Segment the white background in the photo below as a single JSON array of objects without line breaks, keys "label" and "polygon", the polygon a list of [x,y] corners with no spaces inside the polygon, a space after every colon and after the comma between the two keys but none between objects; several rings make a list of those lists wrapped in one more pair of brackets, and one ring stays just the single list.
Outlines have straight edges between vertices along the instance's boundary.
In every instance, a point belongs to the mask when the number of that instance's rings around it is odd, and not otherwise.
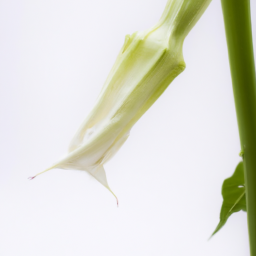
[{"label": "white background", "polygon": [[[119,198],[120,206],[116,206],[115,198],[100,184],[83,171],[53,170],[29,182],[27,178],[47,168],[66,152],[70,140],[90,110],[124,41],[125,35],[151,27],[158,21],[167,0],[100,0],[96,1],[74,0],[26,0],[20,1],[0,0],[0,111],[1,122],[0,143],[1,158],[0,179],[0,255],[5,256],[83,256],[161,256],[174,255],[219,256],[224,255],[249,256],[246,213],[242,212],[232,215],[223,229],[209,241],[207,241],[219,221],[219,214],[222,202],[221,187],[223,180],[231,175],[240,159],[238,155],[240,150],[220,0],[214,0],[187,38],[184,45],[184,56],[187,66],[186,70],[171,84],[167,90],[134,127],[128,140],[117,154],[106,166],[109,184]],[[254,42],[256,42],[256,1],[251,1]]]}]

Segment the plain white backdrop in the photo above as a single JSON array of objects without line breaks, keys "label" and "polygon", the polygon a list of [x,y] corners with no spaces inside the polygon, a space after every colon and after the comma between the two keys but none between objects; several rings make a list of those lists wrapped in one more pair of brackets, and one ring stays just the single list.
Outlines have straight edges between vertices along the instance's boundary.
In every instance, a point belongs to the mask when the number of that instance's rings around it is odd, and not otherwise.
[{"label": "plain white backdrop", "polygon": [[[0,182],[0,256],[143,256],[191,255],[202,256],[230,255],[235,256],[249,256],[246,213],[240,212],[232,215],[223,229],[209,241],[207,241],[219,221],[219,214],[222,202],[221,187],[223,180],[231,175],[238,162],[240,149],[221,7],[219,0],[213,0],[203,16],[188,36],[184,45],[184,56],[187,68],[169,87],[166,91],[134,127],[128,140],[117,154],[105,167],[110,186],[119,198],[120,205],[117,209],[115,198],[100,184],[82,171],[52,170],[30,182],[27,178],[45,169],[66,152],[70,140],[92,107],[123,43],[125,35],[154,26],[161,15],[167,0],[101,0],[95,1],[69,0],[0,0],[0,115],[1,119],[0,146],[1,155]],[[255,49],[256,35],[256,2],[252,0],[251,6]]]}]

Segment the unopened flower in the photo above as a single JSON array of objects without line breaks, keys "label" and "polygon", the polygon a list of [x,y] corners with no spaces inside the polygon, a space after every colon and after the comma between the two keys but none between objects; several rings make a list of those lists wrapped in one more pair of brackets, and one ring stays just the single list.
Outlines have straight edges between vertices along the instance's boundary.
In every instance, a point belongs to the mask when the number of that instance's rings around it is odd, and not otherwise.
[{"label": "unopened flower", "polygon": [[162,16],[158,23],[151,29],[126,36],[124,44],[118,55],[115,63],[110,72],[93,109],[75,135],[70,145],[68,154],[62,159],[43,172],[56,168],[83,170],[89,173],[103,185],[111,191],[107,182],[105,171],[103,166],[119,149],[127,139],[132,127],[157,99],[164,91],[177,75],[179,75],[185,68],[185,63],[183,59],[182,48],[185,37],[209,4],[210,0],[169,0]]}]

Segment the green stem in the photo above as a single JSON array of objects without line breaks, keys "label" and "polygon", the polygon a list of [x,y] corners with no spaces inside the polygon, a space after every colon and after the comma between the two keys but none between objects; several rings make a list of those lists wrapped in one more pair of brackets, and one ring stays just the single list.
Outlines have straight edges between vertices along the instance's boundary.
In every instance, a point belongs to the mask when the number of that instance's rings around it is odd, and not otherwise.
[{"label": "green stem", "polygon": [[250,0],[221,0],[225,26],[231,72],[233,87],[236,110],[239,130],[240,140],[243,155],[245,175],[246,193],[247,206],[248,226],[251,256],[256,256],[256,89],[255,68],[253,50],[250,13]]}]

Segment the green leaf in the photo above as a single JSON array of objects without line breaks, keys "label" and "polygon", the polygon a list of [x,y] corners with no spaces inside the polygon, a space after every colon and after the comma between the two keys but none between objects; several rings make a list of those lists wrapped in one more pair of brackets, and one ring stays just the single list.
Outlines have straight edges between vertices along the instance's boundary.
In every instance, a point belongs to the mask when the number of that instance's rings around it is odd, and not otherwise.
[{"label": "green leaf", "polygon": [[246,211],[246,201],[245,190],[244,173],[243,162],[240,162],[236,168],[234,174],[223,182],[222,189],[223,202],[220,214],[220,221],[218,225],[212,235],[212,236],[218,232],[225,224],[229,217],[235,212],[237,212],[241,210]]}]

